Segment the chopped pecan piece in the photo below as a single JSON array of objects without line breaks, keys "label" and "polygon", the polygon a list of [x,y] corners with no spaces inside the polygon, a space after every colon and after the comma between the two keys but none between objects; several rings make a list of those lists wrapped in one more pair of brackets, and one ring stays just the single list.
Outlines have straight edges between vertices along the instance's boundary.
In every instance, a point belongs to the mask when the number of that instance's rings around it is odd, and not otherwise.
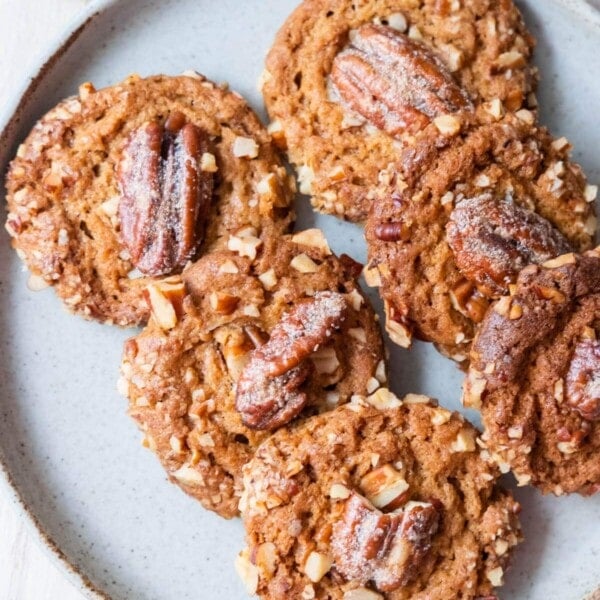
[{"label": "chopped pecan piece", "polygon": [[301,303],[284,315],[280,323],[274,328],[268,341],[254,351],[238,382],[236,392],[236,409],[241,413],[243,424],[254,429],[275,429],[289,422],[300,412],[307,402],[307,395],[300,388],[313,371],[313,363],[305,360],[318,349],[320,345],[327,342],[333,332],[344,321],[347,304],[343,295],[335,292],[319,292],[311,299]]},{"label": "chopped pecan piece", "polygon": [[482,322],[489,306],[489,300],[483,295],[479,291],[473,283],[464,279],[463,281],[450,291],[450,297],[453,307],[462,314],[476,323]]},{"label": "chopped pecan piece", "polygon": [[212,196],[214,177],[212,173],[201,171],[200,164],[202,155],[210,150],[208,134],[192,123],[187,123],[184,114],[176,112],[171,114],[163,125],[153,121],[145,124],[132,133],[124,150],[117,172],[121,195],[119,205],[119,215],[121,227],[121,240],[130,253],[133,264],[145,275],[154,276],[166,275],[184,266],[187,261],[193,257],[201,241]]},{"label": "chopped pecan piece", "polygon": [[350,45],[337,55],[333,63],[331,74],[331,79],[345,104],[379,128],[394,136],[407,132],[414,133],[424,128],[435,118],[442,115],[472,109],[472,104],[465,91],[459,87],[442,61],[424,44],[398,32],[390,27],[372,24],[366,24],[359,28]]},{"label": "chopped pecan piece", "polygon": [[575,410],[585,419],[589,421],[595,421],[600,420],[600,341],[587,339],[579,342],[576,346],[566,378],[566,397],[568,405]]},{"label": "chopped pecan piece", "polygon": [[508,285],[513,282],[520,271],[529,264],[539,264],[572,250],[570,244],[552,224],[538,214],[517,205],[511,200],[497,200],[490,194],[484,194],[478,197],[462,200],[453,211],[446,229],[448,243],[453,252],[457,266],[464,276],[475,283],[480,291],[491,297],[503,294],[508,291]]},{"label": "chopped pecan piece", "polygon": [[375,508],[364,498],[354,492],[346,502],[342,519],[334,525],[331,544],[332,552],[337,570],[347,579],[365,584],[372,580],[380,591],[388,592],[410,583],[418,574],[422,562],[431,548],[432,540],[438,529],[440,517],[439,509],[431,503],[408,503],[405,509],[385,514]]}]

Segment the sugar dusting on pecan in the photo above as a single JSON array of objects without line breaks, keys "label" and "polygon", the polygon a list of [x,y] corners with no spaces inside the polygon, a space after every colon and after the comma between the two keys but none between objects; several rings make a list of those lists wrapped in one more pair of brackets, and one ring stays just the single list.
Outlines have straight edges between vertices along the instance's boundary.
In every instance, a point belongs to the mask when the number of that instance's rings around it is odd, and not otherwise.
[{"label": "sugar dusting on pecan", "polygon": [[417,577],[422,563],[431,548],[433,538],[438,531],[440,516],[438,508],[432,504],[415,502],[407,504],[404,509],[385,514],[375,508],[365,498],[353,492],[346,502],[341,520],[334,524],[331,543],[331,547],[336,569],[348,580],[357,581],[364,585],[372,580],[380,591],[388,592],[408,584]]},{"label": "sugar dusting on pecan", "polygon": [[576,344],[566,379],[566,397],[568,405],[575,410],[585,419],[589,421],[595,421],[600,420],[600,340],[582,340]]},{"label": "sugar dusting on pecan", "polygon": [[444,63],[424,44],[383,25],[367,24],[359,28],[348,47],[338,54],[333,63],[331,74],[331,80],[346,105],[379,128],[394,136],[407,132],[414,133],[425,127],[435,118],[442,115],[472,109],[472,105],[465,91],[457,85]]},{"label": "sugar dusting on pecan", "polygon": [[323,344],[328,342],[332,334],[343,322],[347,307],[345,296],[334,292],[318,292],[310,299],[300,303],[283,316],[279,324],[274,328],[268,341],[254,351],[237,384],[236,395],[236,408],[241,414],[243,423],[250,428],[272,430],[284,425],[296,416],[309,400],[301,387],[311,374],[314,367],[307,359]]},{"label": "sugar dusting on pecan", "polygon": [[173,112],[163,125],[155,121],[146,123],[132,133],[124,149],[117,173],[121,195],[119,205],[120,233],[122,242],[129,252],[133,263],[144,275],[157,276],[169,274],[183,267],[194,255],[201,241],[213,191],[214,174],[200,170],[201,157],[210,150],[208,134],[192,123],[187,122],[185,116],[179,112]]},{"label": "sugar dusting on pecan", "polygon": [[520,271],[529,264],[540,264],[552,258],[571,251],[572,247],[564,237],[550,222],[532,211],[517,205],[510,199],[498,200],[489,193],[477,197],[461,200],[453,211],[446,229],[448,243],[454,254],[456,264],[463,275],[475,283],[482,292],[489,296],[496,296],[507,292],[509,284],[513,282]]}]

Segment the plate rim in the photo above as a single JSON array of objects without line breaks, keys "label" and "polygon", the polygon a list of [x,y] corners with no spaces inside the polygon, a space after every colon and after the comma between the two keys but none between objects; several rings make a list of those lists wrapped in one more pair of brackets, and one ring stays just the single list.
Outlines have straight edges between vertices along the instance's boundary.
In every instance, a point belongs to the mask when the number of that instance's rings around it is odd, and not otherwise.
[{"label": "plate rim", "polygon": [[[90,4],[79,10],[63,29],[48,42],[32,61],[33,66],[30,72],[25,72],[16,93],[0,114],[0,174],[3,180],[10,156],[9,152],[14,144],[10,140],[13,130],[18,127],[21,115],[25,110],[30,98],[53,67],[97,17],[112,6],[117,4],[119,0],[92,0]],[[0,444],[0,498],[10,506],[19,521],[24,524],[27,533],[37,546],[72,586],[90,600],[111,600],[109,596],[92,583],[83,572],[73,564],[49,534],[23,498],[8,466],[2,446]]]},{"label": "plate rim", "polygon": [[[12,132],[19,126],[21,115],[47,74],[51,72],[55,65],[98,16],[118,4],[121,0],[92,0],[89,4],[80,10],[58,34],[54,36],[35,57],[32,62],[33,66],[30,71],[24,73],[16,92],[11,96],[13,100],[0,111],[0,174],[3,180],[10,156],[10,151],[15,142],[10,140]],[[81,570],[73,564],[51,537],[23,498],[7,464],[4,451],[0,444],[0,498],[6,502],[15,513],[20,522],[24,523],[26,531],[43,553],[70,583],[89,600],[111,600],[110,596],[93,584]],[[574,12],[592,26],[600,30],[600,4],[596,6],[592,4],[593,0],[551,0],[567,9]],[[586,598],[595,598],[600,588]]]}]

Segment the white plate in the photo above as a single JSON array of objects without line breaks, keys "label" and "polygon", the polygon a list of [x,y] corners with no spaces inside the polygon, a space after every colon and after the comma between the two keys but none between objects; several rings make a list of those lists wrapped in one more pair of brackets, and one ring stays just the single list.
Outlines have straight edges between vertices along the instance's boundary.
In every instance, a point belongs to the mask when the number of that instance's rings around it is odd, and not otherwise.
[{"label": "white plate", "polygon": [[[238,521],[223,522],[169,484],[154,455],[140,447],[138,430],[125,414],[126,402],[114,391],[122,341],[131,333],[83,321],[65,314],[51,290],[33,295],[25,287],[26,278],[4,235],[0,245],[0,329],[3,333],[0,360],[0,448],[5,470],[0,486],[35,527],[40,540],[47,536],[78,586],[97,598],[88,585],[112,598],[177,600],[220,597],[235,600],[247,598],[232,568],[233,558],[242,545],[242,527]],[[228,80],[262,114],[262,102],[254,86],[276,30],[294,7],[297,0],[189,0],[169,1],[129,0],[96,2],[47,54],[55,56],[24,97],[14,95],[15,107],[7,107],[1,124],[9,123],[0,144],[0,170],[38,117],[64,96],[74,93],[81,81],[92,80],[98,87],[114,83],[133,71],[145,75],[161,72],[176,74],[193,67],[218,81]],[[543,76],[540,95],[543,119],[557,133],[568,136],[575,144],[575,154],[593,182],[599,180],[597,109],[600,104],[600,15],[582,0],[529,1],[522,3],[530,26],[539,39],[537,57]],[[523,521],[528,541],[519,549],[502,595],[505,600],[579,600],[600,584],[600,498],[543,498],[532,490],[516,491],[524,506]],[[398,393],[411,391],[433,395],[452,408],[459,408],[461,373],[429,347],[418,343],[411,353],[397,349],[392,351],[393,385]],[[323,226],[335,250],[364,260],[365,248],[360,229],[328,217],[316,217],[303,201],[299,204],[300,226]],[[71,33],[94,14],[82,31],[63,48]]]}]

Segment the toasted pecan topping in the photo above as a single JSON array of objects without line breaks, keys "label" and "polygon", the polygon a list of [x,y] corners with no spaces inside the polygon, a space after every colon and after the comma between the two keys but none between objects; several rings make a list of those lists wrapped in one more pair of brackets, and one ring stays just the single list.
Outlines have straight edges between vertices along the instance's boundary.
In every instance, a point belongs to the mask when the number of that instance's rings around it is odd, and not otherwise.
[{"label": "toasted pecan topping", "polygon": [[300,363],[318,349],[320,345],[327,342],[334,330],[338,328],[344,319],[347,306],[346,300],[342,294],[333,292],[319,292],[312,298],[304,302],[299,303],[294,309],[284,315],[280,323],[271,333],[270,340],[258,352],[261,358],[268,363],[268,374],[273,377],[283,374]]},{"label": "toasted pecan topping", "polygon": [[600,420],[600,341],[589,339],[581,341],[576,345],[566,379],[566,397],[568,405],[575,410],[585,419],[589,421],[595,421]]},{"label": "toasted pecan topping", "polygon": [[119,205],[119,215],[121,227],[121,240],[130,253],[133,264],[145,275],[154,276],[165,275],[183,267],[194,255],[201,241],[213,191],[213,174],[201,171],[200,162],[202,155],[209,150],[208,134],[195,125],[187,122],[183,113],[175,112],[170,115],[163,126],[154,121],[145,124],[131,134],[118,167],[118,177],[121,194]]},{"label": "toasted pecan topping", "polygon": [[384,25],[366,24],[359,28],[349,46],[337,55],[333,63],[331,79],[345,104],[379,128],[394,136],[407,132],[413,133],[422,129],[438,116],[473,109],[466,92],[459,87],[442,61],[424,44]]},{"label": "toasted pecan topping", "polygon": [[306,359],[328,341],[333,332],[344,321],[347,305],[343,294],[331,292],[319,292],[312,298],[299,304],[292,310],[284,315],[279,324],[274,328],[268,341],[254,351],[238,382],[236,392],[236,409],[242,414],[242,420],[246,426],[257,429],[275,429],[289,422],[302,410],[308,399],[306,395],[300,388],[313,371],[313,363]]},{"label": "toasted pecan topping", "polygon": [[417,576],[422,562],[431,548],[432,540],[438,529],[440,516],[438,509],[430,503],[410,503],[402,510],[386,514],[376,509],[364,498],[353,492],[346,502],[342,519],[334,524],[331,545],[332,553],[336,569],[347,579],[365,584],[372,580],[380,591],[389,592],[409,583]]},{"label": "toasted pecan topping", "polygon": [[570,244],[552,224],[538,214],[517,205],[511,200],[497,200],[489,193],[477,197],[464,200],[458,203],[451,215],[446,230],[448,243],[453,252],[457,266],[465,277],[477,284],[479,290],[490,296],[496,296],[507,292],[509,284],[513,282],[520,271],[529,264],[539,264],[559,255],[572,250]]}]

